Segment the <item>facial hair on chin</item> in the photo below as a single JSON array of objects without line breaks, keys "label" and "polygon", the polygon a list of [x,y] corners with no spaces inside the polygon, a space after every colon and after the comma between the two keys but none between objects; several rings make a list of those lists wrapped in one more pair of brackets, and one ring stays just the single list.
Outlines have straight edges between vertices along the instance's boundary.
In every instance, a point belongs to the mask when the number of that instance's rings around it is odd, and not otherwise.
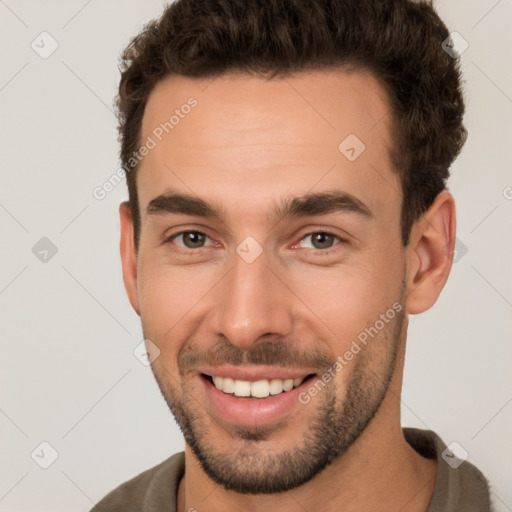
[{"label": "facial hair on chin", "polygon": [[[386,394],[393,374],[405,315],[402,309],[395,317],[353,360],[355,365],[347,383],[343,401],[338,397],[334,379],[309,402],[315,409],[308,409],[314,412],[299,443],[291,449],[271,453],[261,450],[261,443],[268,439],[277,427],[273,425],[252,427],[235,425],[230,429],[233,437],[243,442],[235,451],[231,445],[224,449],[212,442],[209,432],[207,415],[194,397],[192,382],[180,368],[182,376],[181,393],[173,382],[177,381],[166,377],[160,366],[152,367],[158,385],[188,444],[205,472],[213,481],[227,489],[243,494],[267,494],[287,491],[306,483],[345,453],[360,435],[376,413]],[[265,357],[259,357],[259,363],[262,359],[277,361],[268,352]],[[293,429],[293,425],[287,424],[278,428]],[[370,344],[378,346],[378,353]]]}]

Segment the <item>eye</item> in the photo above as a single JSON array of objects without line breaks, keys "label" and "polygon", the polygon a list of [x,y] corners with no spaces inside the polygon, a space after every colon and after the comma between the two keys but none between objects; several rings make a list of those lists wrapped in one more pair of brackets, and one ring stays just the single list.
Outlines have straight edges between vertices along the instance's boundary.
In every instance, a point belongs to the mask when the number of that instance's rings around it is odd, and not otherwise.
[{"label": "eye", "polygon": [[211,240],[206,234],[199,231],[184,231],[179,233],[172,235],[165,240],[166,243],[172,243],[178,246],[185,249],[200,249],[214,244],[211,243],[206,246],[206,241]]},{"label": "eye", "polygon": [[310,233],[303,237],[299,243],[300,245],[305,241],[310,240],[309,244],[310,245],[302,248],[309,248],[319,250],[326,252],[334,246],[336,240],[343,241],[340,237],[331,233],[320,231],[322,232],[318,232]]}]

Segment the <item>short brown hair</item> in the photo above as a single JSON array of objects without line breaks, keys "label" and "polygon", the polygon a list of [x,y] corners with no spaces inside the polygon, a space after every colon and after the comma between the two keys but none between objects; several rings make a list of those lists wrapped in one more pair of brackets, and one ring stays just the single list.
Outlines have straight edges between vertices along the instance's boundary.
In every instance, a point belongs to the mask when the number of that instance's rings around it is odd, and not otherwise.
[{"label": "short brown hair", "polygon": [[[348,65],[369,69],[385,86],[390,97],[394,146],[391,151],[392,160],[401,179],[403,196],[401,215],[402,241],[407,245],[412,224],[425,212],[445,186],[451,164],[462,148],[467,134],[462,122],[464,107],[461,89],[459,63],[441,47],[450,34],[429,1],[397,0],[178,0],[167,7],[159,19],[151,21],[130,43],[121,55],[121,77],[116,104],[119,122],[120,156],[122,165],[126,170],[131,156],[141,143],[141,125],[146,103],[155,84],[165,76],[214,77],[231,72],[267,75],[269,79],[305,70],[317,70]],[[130,207],[133,215],[135,245],[137,249],[140,235],[140,218],[135,169],[126,173]]]}]

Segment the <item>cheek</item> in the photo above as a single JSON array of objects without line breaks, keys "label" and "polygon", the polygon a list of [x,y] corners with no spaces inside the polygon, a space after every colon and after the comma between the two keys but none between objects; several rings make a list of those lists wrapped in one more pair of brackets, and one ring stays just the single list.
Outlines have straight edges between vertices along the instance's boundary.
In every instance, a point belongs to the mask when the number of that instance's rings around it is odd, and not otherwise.
[{"label": "cheek", "polygon": [[385,314],[400,297],[401,283],[401,274],[397,265],[394,270],[388,267],[388,271],[371,267],[365,268],[360,265],[347,268],[317,269],[310,271],[298,272],[294,275],[289,277],[293,283],[292,288],[300,299],[315,315],[307,315],[316,326],[317,331],[319,322],[327,327],[321,331],[328,333],[328,338],[332,340],[331,349],[338,354],[344,351],[359,334],[366,328],[379,320],[381,314]]},{"label": "cheek", "polygon": [[185,333],[183,329],[190,324],[191,319],[196,316],[201,307],[203,300],[214,287],[218,279],[217,272],[196,266],[181,267],[168,265],[168,263],[147,259],[141,261],[138,285],[139,303],[142,323],[146,334],[153,337],[161,343],[187,336],[190,332]]}]

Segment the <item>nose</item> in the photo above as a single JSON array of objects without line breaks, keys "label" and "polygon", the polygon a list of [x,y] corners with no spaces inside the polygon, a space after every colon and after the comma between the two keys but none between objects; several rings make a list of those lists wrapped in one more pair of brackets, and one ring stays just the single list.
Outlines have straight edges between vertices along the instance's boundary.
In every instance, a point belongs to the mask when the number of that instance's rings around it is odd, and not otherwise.
[{"label": "nose", "polygon": [[263,254],[250,264],[235,254],[233,268],[217,288],[217,294],[213,326],[217,335],[223,335],[233,344],[243,349],[249,349],[261,336],[272,334],[280,337],[287,336],[292,332],[292,318],[293,296],[277,275],[277,271],[269,269],[267,257]]}]

